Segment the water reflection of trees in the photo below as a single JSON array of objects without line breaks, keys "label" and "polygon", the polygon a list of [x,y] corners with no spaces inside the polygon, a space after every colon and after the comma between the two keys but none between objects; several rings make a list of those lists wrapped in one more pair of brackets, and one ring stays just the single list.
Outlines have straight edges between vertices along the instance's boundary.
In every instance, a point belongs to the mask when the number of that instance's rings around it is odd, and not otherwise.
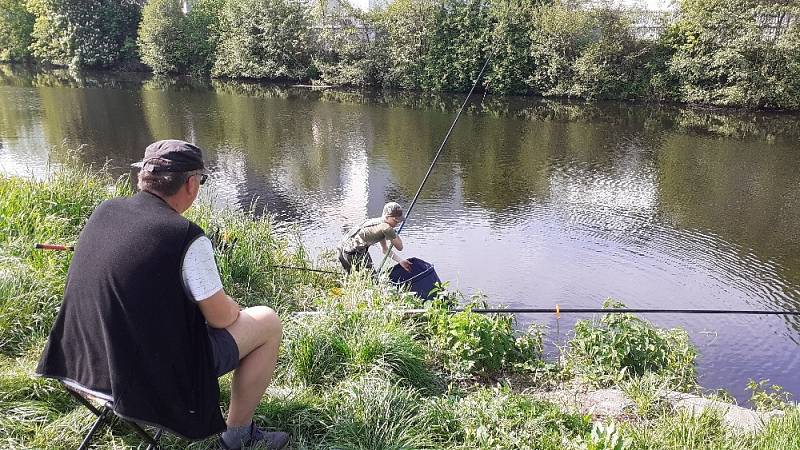
[{"label": "water reflection of trees", "polygon": [[[221,81],[205,82],[156,78],[143,81],[141,75],[78,74],[65,71],[32,73],[9,66],[0,66],[0,84],[6,88],[34,89],[35,100],[8,95],[0,105],[0,134],[11,137],[40,124],[49,145],[58,145],[65,140],[87,144],[85,161],[102,161],[108,154],[120,160],[138,160],[144,147],[155,139],[175,137],[196,141],[207,148],[213,165],[219,153],[236,156],[241,204],[247,207],[254,194],[301,212],[314,195],[339,196],[343,178],[353,175],[347,159],[366,157],[363,176],[370,205],[381,203],[388,196],[409,200],[413,195],[464,97],[403,92],[339,91]],[[788,275],[800,273],[800,241],[794,228],[800,217],[800,196],[797,115],[744,111],[680,108],[672,106],[574,102],[513,97],[476,96],[468,107],[424,193],[422,199],[450,199],[458,188],[465,201],[499,213],[551,197],[553,173],[568,164],[581,166],[584,173],[609,173],[621,169],[624,148],[634,148],[641,159],[631,163],[657,166],[658,208],[679,227],[704,229],[755,248],[762,257],[778,259]]]},{"label": "water reflection of trees", "polygon": [[[659,188],[663,212],[669,221],[681,228],[709,230],[731,242],[744,243],[757,251],[763,261],[776,261],[780,277],[792,281],[791,286],[800,285],[800,239],[797,234],[797,224],[800,220],[800,156],[793,145],[772,144],[750,140],[722,140],[674,135],[666,138],[659,154]],[[793,308],[800,307],[800,291],[786,291],[783,298],[794,299]]]}]

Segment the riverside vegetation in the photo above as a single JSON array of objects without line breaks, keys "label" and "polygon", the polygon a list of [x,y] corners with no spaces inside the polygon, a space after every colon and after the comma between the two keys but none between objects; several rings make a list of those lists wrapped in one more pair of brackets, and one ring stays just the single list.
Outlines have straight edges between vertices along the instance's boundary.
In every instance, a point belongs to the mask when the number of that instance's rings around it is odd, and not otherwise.
[{"label": "riverside vegetation", "polygon": [[432,91],[467,91],[486,57],[494,55],[482,86],[488,93],[523,94],[557,97],[666,101],[755,108],[800,109],[800,4],[795,1],[747,0],[677,0],[675,12],[654,15],[631,9],[615,8],[590,0],[397,0],[368,13],[352,7],[344,0],[329,5],[327,1],[263,0],[196,0],[185,14],[178,0],[0,0],[0,60],[31,60],[78,69],[86,67],[133,67],[142,62],[157,74],[201,74],[219,78],[301,81],[364,88],[393,88]]},{"label": "riverside vegetation", "polygon": [[[608,315],[577,323],[559,361],[549,362],[542,357],[542,329],[515,330],[511,315],[480,315],[469,310],[487,299],[466,298],[442,285],[426,314],[410,317],[397,310],[421,305],[416,297],[381,282],[376,286],[364,272],[349,277],[278,269],[277,265],[312,265],[302,247],[272,231],[271,218],[238,211],[214,211],[202,205],[188,213],[213,237],[220,273],[227,290],[244,305],[268,304],[276,309],[286,323],[276,380],[256,412],[259,423],[291,431],[295,448],[398,449],[777,449],[800,448],[800,411],[780,389],[754,380],[750,386],[755,406],[787,411],[757,433],[735,434],[712,412],[696,416],[661,405],[657,391],[665,388],[701,393],[693,370],[696,353],[683,330],[662,330],[630,314]],[[81,167],[76,163],[54,170],[42,181],[0,175],[0,411],[0,448],[75,448],[93,417],[53,382],[31,376],[60,302],[71,254],[33,250],[34,242],[74,243],[83,224],[100,200],[132,193],[128,178],[114,179],[104,171]],[[533,396],[534,391],[562,387],[571,383],[592,387],[620,386],[636,403],[636,409],[627,417],[593,422],[592,417],[568,411]],[[100,433],[97,448],[135,448],[138,439],[119,427]],[[186,448],[187,442],[166,436],[164,448]],[[450,315],[445,309],[456,304],[466,304],[466,311]],[[213,440],[190,444],[192,449],[212,448]],[[223,397],[229,395],[228,377],[221,381]],[[323,314],[296,314],[311,309]],[[609,301],[608,308],[621,306]]]}]

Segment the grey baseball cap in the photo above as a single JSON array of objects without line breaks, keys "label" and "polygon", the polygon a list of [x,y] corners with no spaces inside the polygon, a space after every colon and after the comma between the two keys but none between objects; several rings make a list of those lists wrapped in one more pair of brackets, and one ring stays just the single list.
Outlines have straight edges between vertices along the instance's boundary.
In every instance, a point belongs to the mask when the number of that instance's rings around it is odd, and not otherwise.
[{"label": "grey baseball cap", "polygon": [[143,171],[160,172],[186,172],[198,170],[206,171],[202,156],[202,150],[198,147],[190,143],[180,140],[169,139],[171,140],[160,140],[149,145],[145,150],[144,158],[131,166],[139,168]]},{"label": "grey baseball cap", "polygon": [[383,210],[383,214],[382,212],[383,217],[392,217],[397,219],[401,221],[405,221],[405,216],[402,208],[398,203],[394,202],[390,202],[385,204]]}]

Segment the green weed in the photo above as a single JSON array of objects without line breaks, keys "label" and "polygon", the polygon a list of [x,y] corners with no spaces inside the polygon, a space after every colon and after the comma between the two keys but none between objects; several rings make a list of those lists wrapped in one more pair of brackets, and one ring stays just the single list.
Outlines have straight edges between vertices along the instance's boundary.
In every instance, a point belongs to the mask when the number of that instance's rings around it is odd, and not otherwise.
[{"label": "green weed", "polygon": [[433,447],[419,414],[420,398],[415,390],[393,383],[382,377],[368,376],[341,383],[333,393],[330,399],[332,405],[327,420],[327,431],[320,446],[324,448],[378,450],[425,448]]},{"label": "green weed", "polygon": [[635,377],[624,380],[620,383],[620,387],[629,399],[636,405],[637,415],[643,418],[653,418],[662,414],[668,410],[669,405],[664,396],[670,385],[671,381],[649,371],[640,377]]},{"label": "green weed", "polygon": [[513,315],[495,314],[491,315],[474,313],[470,310],[476,307],[486,306],[474,302],[467,305],[463,311],[453,314],[448,311],[449,300],[442,301],[437,297],[426,314],[430,344],[442,361],[445,368],[454,374],[466,375],[471,374],[487,377],[494,377],[504,370],[529,367],[540,361],[542,348],[541,337],[537,330],[530,330],[526,333],[517,333],[513,327]]},{"label": "green weed", "polygon": [[480,390],[454,402],[453,407],[463,428],[464,441],[457,448],[471,449],[560,449],[565,439],[575,439],[588,433],[590,429],[588,417],[563,413],[553,404],[535,400],[522,395],[513,393],[504,388],[480,389]]},{"label": "green weed", "polygon": [[346,312],[328,311],[324,314],[295,319],[286,326],[285,339],[281,355],[281,364],[284,369],[282,378],[290,383],[308,386],[329,386],[345,378],[362,375],[378,367],[394,375],[402,384],[425,390],[435,389],[439,383],[427,366],[425,348],[414,339],[415,333],[408,323],[400,321],[400,316],[389,313],[377,314],[366,311]]},{"label": "green weed", "polygon": [[[671,387],[687,389],[696,386],[696,371],[694,363],[697,353],[684,330],[678,329],[665,330],[655,327],[648,322],[629,314],[605,314],[598,320],[587,321],[583,320],[577,322],[574,328],[574,337],[569,341],[566,361],[569,370],[591,384],[598,386],[610,386],[631,378],[639,377],[650,371],[670,381]],[[605,308],[617,308],[625,305],[608,300],[604,305]]]},{"label": "green weed", "polygon": [[761,411],[782,410],[791,408],[791,400],[792,394],[784,390],[782,386],[774,384],[769,385],[769,380],[766,379],[757,381],[751,378],[748,382],[746,389],[752,392],[750,401],[757,410]]}]

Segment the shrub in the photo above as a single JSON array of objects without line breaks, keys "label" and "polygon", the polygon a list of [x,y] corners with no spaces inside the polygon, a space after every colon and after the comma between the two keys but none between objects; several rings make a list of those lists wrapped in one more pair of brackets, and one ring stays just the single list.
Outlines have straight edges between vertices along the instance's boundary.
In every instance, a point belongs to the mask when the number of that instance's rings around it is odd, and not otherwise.
[{"label": "shrub", "polygon": [[221,11],[219,45],[211,75],[222,77],[243,78],[291,79],[296,80],[308,79],[314,73],[311,63],[312,45],[310,9],[305,3],[288,0],[244,0],[226,2]]},{"label": "shrub", "polygon": [[573,96],[587,98],[632,98],[642,94],[638,90],[642,88],[635,78],[642,72],[642,44],[632,36],[630,22],[620,10],[597,8],[586,10],[573,10],[560,3],[538,7],[533,16],[533,23],[530,29],[531,53],[535,67],[529,81],[534,90],[546,96]]},{"label": "shrub", "polygon": [[423,88],[444,91],[466,91],[470,89],[489,53],[491,30],[489,7],[488,0],[444,0],[437,9],[434,22],[435,27],[430,37],[421,84]]},{"label": "shrub", "polygon": [[643,72],[641,65],[642,57],[642,45],[633,37],[630,20],[618,10],[600,8],[592,11],[590,16],[593,27],[591,31],[594,35],[592,42],[584,49],[573,63],[575,78],[569,94],[589,99],[598,98],[615,98],[622,99],[639,97],[642,93],[637,90],[643,88],[635,83],[636,75]]},{"label": "shrub", "polygon": [[28,48],[31,42],[31,35],[35,18],[25,7],[25,0],[0,0],[0,61],[13,61],[22,59],[30,54]]},{"label": "shrub", "polygon": [[516,338],[513,326],[513,315],[484,315],[470,311],[479,304],[475,303],[468,304],[464,311],[453,314],[449,313],[447,306],[437,299],[426,313],[431,345],[441,357],[445,368],[455,374],[473,374],[491,378],[504,370],[511,370],[517,365],[529,367],[537,362],[541,356],[541,336],[535,332],[527,332]]},{"label": "shrub", "polygon": [[138,44],[142,62],[149,66],[155,73],[181,72],[185,69],[188,51],[185,47],[184,26],[183,13],[179,2],[172,0],[150,0],[144,5],[141,22],[139,26]]},{"label": "shrub", "polygon": [[486,75],[486,84],[492,92],[503,94],[524,94],[531,90],[527,80],[534,69],[534,62],[530,51],[531,45],[529,29],[532,21],[536,2],[530,1],[498,0],[493,2],[490,10],[493,27],[493,31],[491,39],[491,47],[496,49],[490,68]]},{"label": "shrub", "polygon": [[201,0],[195,3],[188,14],[184,15],[179,2],[172,0],[150,0],[143,9],[142,18],[139,28],[138,46],[142,59],[155,73],[183,73],[187,72],[206,73],[210,70],[216,47],[216,32],[219,20],[218,10],[223,6],[225,0]]},{"label": "shrub", "polygon": [[592,32],[593,25],[590,12],[581,10],[575,11],[571,10],[559,3],[551,5],[539,7],[533,15],[533,21],[530,28],[531,54],[535,67],[529,81],[535,91],[544,95],[566,95],[570,92],[574,76],[574,63],[585,48],[589,46],[593,39]]},{"label": "shrub", "polygon": [[758,0],[685,0],[680,3],[680,17],[667,31],[665,38],[675,51],[670,63],[670,70],[679,81],[682,101],[722,105],[760,107],[796,107],[800,102],[798,96],[796,72],[793,66],[798,54],[797,42],[792,39],[792,30],[776,39],[762,22],[773,16],[793,12],[797,15],[797,7],[790,4],[767,4]]},{"label": "shrub", "polygon": [[[687,388],[694,387],[696,383],[694,362],[697,354],[696,350],[691,344],[685,331],[681,329],[668,330],[657,328],[649,323],[630,314],[604,314],[599,321],[578,321],[574,328],[574,337],[568,342],[567,366],[575,373],[588,382],[597,386],[610,386],[631,378],[650,373],[663,376],[675,388]],[[625,306],[609,300],[604,304],[604,308],[617,308]]]},{"label": "shrub", "polygon": [[389,65],[385,78],[386,85],[405,89],[421,89],[425,69],[426,57],[436,26],[438,3],[432,0],[396,0],[389,5],[383,17],[384,25],[387,35],[387,50]]},{"label": "shrub", "polygon": [[386,35],[379,13],[362,11],[351,6],[346,2],[341,2],[335,13],[319,14],[322,28],[318,38],[318,53],[316,62],[322,81],[329,84],[362,87],[379,86],[383,84],[387,69]]},{"label": "shrub", "polygon": [[44,62],[74,68],[87,67],[108,67],[120,62],[135,59],[135,38],[141,12],[140,6],[133,0],[30,0],[27,5],[29,9],[36,17],[33,31],[32,54]]}]

